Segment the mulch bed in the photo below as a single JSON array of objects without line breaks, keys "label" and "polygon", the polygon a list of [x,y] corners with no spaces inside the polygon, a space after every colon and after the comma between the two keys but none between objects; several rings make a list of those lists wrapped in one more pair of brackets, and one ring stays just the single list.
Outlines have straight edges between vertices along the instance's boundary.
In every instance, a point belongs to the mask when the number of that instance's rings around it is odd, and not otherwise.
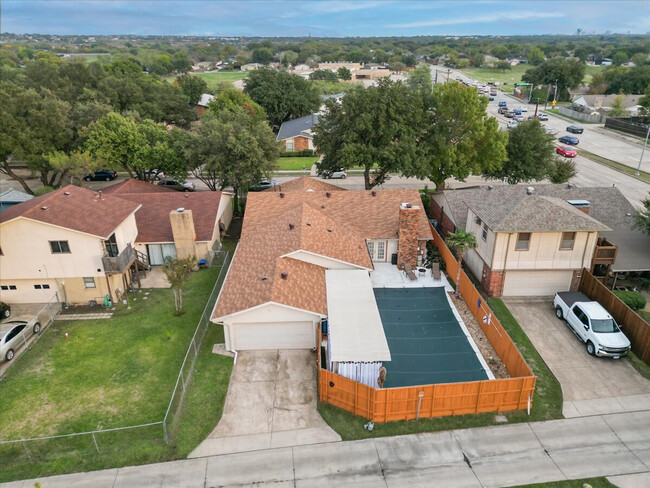
[{"label": "mulch bed", "polygon": [[458,299],[452,291],[448,294],[462,318],[469,332],[486,362],[490,368],[496,379],[505,379],[511,377],[505,366],[501,360],[490,342],[484,333],[478,322],[474,317],[465,303],[462,299]]},{"label": "mulch bed", "polygon": [[67,308],[63,307],[60,313],[61,315],[82,314],[89,314],[104,313],[112,311],[104,307],[100,304],[95,305],[82,305],[68,306]]}]

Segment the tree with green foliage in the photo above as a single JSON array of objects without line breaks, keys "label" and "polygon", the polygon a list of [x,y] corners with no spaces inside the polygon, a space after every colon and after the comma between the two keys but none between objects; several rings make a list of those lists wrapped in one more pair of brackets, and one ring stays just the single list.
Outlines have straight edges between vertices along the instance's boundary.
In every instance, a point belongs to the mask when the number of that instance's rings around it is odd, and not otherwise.
[{"label": "tree with green foliage", "polygon": [[647,198],[642,201],[643,208],[636,211],[634,215],[634,227],[647,235],[650,235],[650,198]]},{"label": "tree with green foliage", "polygon": [[268,69],[259,69],[252,72],[244,82],[244,92],[248,95],[265,110],[269,121],[274,128],[279,128],[284,121],[300,117],[317,111],[320,104],[320,98],[314,86],[308,81],[299,76],[282,71],[275,71]]},{"label": "tree with green foliage", "polygon": [[543,51],[538,47],[531,47],[528,52],[527,56],[527,60],[528,64],[535,66],[542,64],[544,62],[545,58]]},{"label": "tree with green foliage", "polygon": [[503,72],[504,72],[508,70],[512,70],[512,67],[510,63],[506,61],[501,60],[496,63],[495,68]]},{"label": "tree with green foliage", "polygon": [[431,92],[433,85],[430,69],[428,65],[421,65],[409,72],[407,81],[407,85],[413,88],[423,90],[426,92]]},{"label": "tree with green foliage", "polygon": [[609,115],[613,117],[624,117],[630,115],[625,109],[623,105],[624,95],[617,95],[614,99],[612,103],[610,108]]},{"label": "tree with green foliage", "polygon": [[210,190],[215,191],[230,186],[234,192],[234,213],[239,214],[239,196],[262,178],[268,177],[275,168],[280,146],[275,142],[275,136],[266,121],[259,121],[244,109],[234,111],[224,110],[217,112],[207,111],[198,130],[188,155],[190,167],[193,175],[206,184]]},{"label": "tree with green foliage", "polygon": [[173,290],[175,302],[175,315],[181,315],[183,312],[182,289],[185,284],[190,278],[192,270],[197,265],[197,260],[195,256],[191,256],[184,258],[173,258],[167,255],[163,271],[167,279]]},{"label": "tree with green foliage", "polygon": [[631,62],[636,66],[642,66],[642,65],[647,63],[648,61],[648,54],[646,53],[638,52],[633,55],[630,59]]},{"label": "tree with green foliage", "polygon": [[486,110],[489,99],[478,95],[476,89],[457,82],[434,85],[433,91],[426,99],[424,116],[425,122],[418,139],[419,151],[422,157],[414,159],[419,165],[410,166],[406,163],[404,175],[427,178],[436,183],[437,190],[444,189],[446,178],[455,178],[462,181],[472,174],[478,175],[488,172],[496,171],[507,158],[506,148],[507,134],[499,129],[496,119],[487,115]]},{"label": "tree with green foliage", "polygon": [[186,53],[181,51],[179,51],[174,53],[171,57],[171,66],[173,71],[179,73],[186,73],[192,69],[192,64],[189,59]]},{"label": "tree with green foliage", "polygon": [[255,63],[266,64],[272,61],[274,57],[274,51],[270,48],[265,47],[261,47],[253,50],[251,54],[251,61]]},{"label": "tree with green foliage", "polygon": [[422,162],[415,160],[420,157],[417,146],[417,140],[423,125],[424,107],[422,97],[418,91],[411,89],[404,84],[383,78],[375,85],[366,88],[360,85],[354,86],[339,103],[332,100],[326,101],[326,111],[315,128],[314,144],[323,155],[322,161],[318,163],[319,172],[357,166],[363,167],[364,183],[365,189],[370,189],[385,182],[390,172],[400,172],[406,164],[411,167],[422,167]]},{"label": "tree with green foliage", "polygon": [[71,177],[71,184],[75,177],[80,183],[86,174],[100,169],[100,162],[87,151],[76,150],[69,153],[62,151],[52,151],[44,157],[49,163],[52,170]]},{"label": "tree with green foliage", "polygon": [[466,251],[470,249],[475,249],[477,245],[476,237],[473,233],[462,230],[457,231],[449,234],[445,240],[446,244],[454,250],[456,255],[458,265],[457,268],[457,273],[455,285],[456,285],[456,296],[460,297],[459,283],[463,257]]},{"label": "tree with green foliage", "polygon": [[500,44],[498,44],[491,49],[491,54],[496,57],[500,60],[504,60],[508,57],[509,52],[508,48],[504,45]]},{"label": "tree with green foliage", "polygon": [[549,174],[549,179],[552,183],[557,184],[565,183],[577,175],[576,163],[573,160],[556,157]]},{"label": "tree with green foliage", "polygon": [[485,57],[484,55],[480,53],[475,53],[471,58],[471,63],[473,67],[478,68],[482,66],[485,62]]},{"label": "tree with green foliage", "polygon": [[628,61],[628,56],[626,52],[624,51],[617,51],[612,57],[612,64],[616,66],[620,66]]},{"label": "tree with green foliage", "polygon": [[502,167],[484,173],[485,177],[503,180],[510,184],[531,181],[539,181],[548,177],[552,170],[555,160],[555,146],[553,136],[547,134],[538,120],[528,120],[521,123],[508,131],[508,138],[506,146],[507,158],[503,163]]},{"label": "tree with green foliage", "polygon": [[611,67],[606,69],[604,73],[607,85],[607,89],[606,93],[611,94],[615,93],[632,94],[643,94],[650,85],[650,65],[646,64],[644,65],[629,68],[621,67]]},{"label": "tree with green foliage", "polygon": [[352,74],[351,76],[351,72],[346,66],[342,66],[338,68],[337,72],[337,76],[339,79],[346,80],[351,80]]},{"label": "tree with green foliage", "polygon": [[569,59],[565,59],[561,57],[556,57],[548,60],[536,67],[527,70],[522,77],[522,81],[539,85],[545,85],[554,84],[557,79],[558,87],[558,97],[565,100],[568,96],[568,89],[575,89],[581,84],[584,78],[586,68],[584,64],[573,58]]},{"label": "tree with green foliage", "polygon": [[218,113],[223,111],[236,112],[243,110],[247,112],[255,122],[262,122],[266,120],[266,114],[263,108],[252,100],[250,96],[243,92],[234,88],[232,87],[222,90],[209,104],[209,110],[214,113]]},{"label": "tree with green foliage", "polygon": [[187,74],[176,77],[175,84],[180,88],[184,95],[188,97],[190,104],[195,105],[198,103],[202,95],[207,92],[208,88],[207,82],[203,78]]},{"label": "tree with green foliage", "polygon": [[321,81],[338,82],[338,75],[332,71],[327,69],[321,69],[313,71],[309,76],[309,79],[315,81]]}]

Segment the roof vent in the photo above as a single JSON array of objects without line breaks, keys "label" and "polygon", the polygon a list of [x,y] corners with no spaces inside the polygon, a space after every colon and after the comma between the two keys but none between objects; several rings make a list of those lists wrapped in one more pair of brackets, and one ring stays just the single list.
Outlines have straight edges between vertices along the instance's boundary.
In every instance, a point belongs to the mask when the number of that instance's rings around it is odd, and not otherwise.
[{"label": "roof vent", "polygon": [[306,222],[306,226],[311,226],[311,223],[310,222]]},{"label": "roof vent", "polygon": [[332,231],[333,230],[329,228],[328,227],[327,232],[331,233]]},{"label": "roof vent", "polygon": [[63,193],[65,194],[63,195],[67,195],[65,196],[72,194],[68,191],[67,191]]},{"label": "roof vent", "polygon": [[285,195],[284,192],[280,192],[280,198],[284,198]]},{"label": "roof vent", "polygon": [[280,276],[281,276],[282,279],[286,280],[288,276],[288,273],[286,272],[281,272]]},{"label": "roof vent", "polygon": [[487,188],[488,191],[492,191],[494,188],[494,186],[490,185],[488,185]]},{"label": "roof vent", "polygon": [[373,190],[372,189],[371,194],[373,197],[376,196],[376,192],[377,191]]},{"label": "roof vent", "polygon": [[266,276],[262,276],[261,280],[264,281],[268,280],[268,277]]},{"label": "roof vent", "polygon": [[189,193],[184,193],[184,197],[187,198],[189,198]]},{"label": "roof vent", "polygon": [[574,187],[575,186],[571,183],[567,183],[567,188],[569,189],[573,189]]},{"label": "roof vent", "polygon": [[532,195],[533,194],[535,190],[534,187],[530,186],[526,188],[526,192],[528,195]]},{"label": "roof vent", "polygon": [[292,223],[289,223],[289,230],[293,230],[295,227],[296,226]]},{"label": "roof vent", "polygon": [[323,205],[325,204],[321,205],[321,209],[325,209],[325,205]]},{"label": "roof vent", "polygon": [[326,192],[325,194],[327,198],[330,198],[331,197],[331,193],[330,192]]},{"label": "roof vent", "polygon": [[41,210],[48,210],[48,207],[46,206],[41,206],[41,208],[40,206]]},{"label": "roof vent", "polygon": [[179,207],[178,209],[177,207],[177,212],[181,213],[184,212],[185,208],[183,207]]}]

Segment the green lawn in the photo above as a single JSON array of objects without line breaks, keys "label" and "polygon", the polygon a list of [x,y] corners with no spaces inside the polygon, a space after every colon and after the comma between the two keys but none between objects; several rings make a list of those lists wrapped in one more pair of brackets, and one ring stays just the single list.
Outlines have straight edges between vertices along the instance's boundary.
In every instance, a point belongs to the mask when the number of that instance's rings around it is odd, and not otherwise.
[{"label": "green lawn", "polygon": [[[499,299],[489,299],[488,303],[492,310],[515,343],[533,372],[538,377],[530,416],[524,411],[504,412],[509,423],[513,423],[548,420],[562,418],[562,394],[560,385],[539,355],[530,341],[503,302]],[[345,440],[349,440],[447,430],[496,425],[495,413],[488,413],[405,421],[382,423],[376,423],[373,432],[369,432],[362,427],[368,421],[362,417],[354,415],[328,404],[319,402],[318,409],[325,421]]]},{"label": "green lawn", "polygon": [[282,171],[291,170],[303,170],[303,166],[308,172],[311,167],[318,159],[318,157],[283,157],[278,159],[278,169]]},{"label": "green lawn", "polygon": [[[521,78],[527,69],[533,68],[531,65],[524,64],[513,66],[511,70],[502,71],[491,67],[471,68],[460,69],[463,73],[484,83],[491,81],[498,81],[501,85],[505,82],[509,83],[521,82]],[[585,76],[582,83],[590,83],[594,74],[603,70],[604,66],[586,66]],[[438,76],[446,76],[445,67],[439,70]]]},{"label": "green lawn", "polygon": [[[213,71],[215,72],[201,73],[190,73],[194,76],[202,78],[207,82],[209,90],[214,90],[224,83],[232,83],[235,81],[244,79],[248,76],[248,72],[236,71]],[[173,76],[166,76],[162,78],[172,83],[177,75]]]},{"label": "green lawn", "polygon": [[[131,310],[119,309],[110,320],[95,321],[55,322],[31,350],[24,354],[0,383],[0,439],[4,440],[79,432],[160,421],[164,416],[183,358],[219,271],[218,267],[197,272],[184,289],[185,315],[175,317],[171,290],[152,290],[145,301],[143,292],[133,301]],[[223,341],[222,327],[210,324],[195,367],[195,374],[168,446],[163,442],[162,427],[158,425],[142,429],[96,435],[101,454],[97,453],[91,437],[87,436],[28,443],[26,451],[21,444],[0,445],[0,456],[3,460],[0,482],[15,479],[162,461],[186,456],[209,432],[220,418],[233,359],[211,354],[212,344]]]}]

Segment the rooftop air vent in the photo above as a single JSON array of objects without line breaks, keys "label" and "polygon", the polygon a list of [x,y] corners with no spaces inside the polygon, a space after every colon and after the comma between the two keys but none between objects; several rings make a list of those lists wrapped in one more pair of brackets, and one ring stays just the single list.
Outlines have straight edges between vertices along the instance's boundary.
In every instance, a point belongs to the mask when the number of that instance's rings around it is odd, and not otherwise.
[{"label": "rooftop air vent", "polygon": [[325,204],[321,205],[321,209],[325,209],[325,205],[323,205]]},{"label": "rooftop air vent", "polygon": [[288,273],[286,272],[281,272],[280,276],[281,276],[282,279],[286,280],[288,276]]},{"label": "rooftop air vent", "polygon": [[46,206],[41,206],[41,208],[40,206],[41,210],[48,210],[48,207]]},{"label": "rooftop air vent", "polygon": [[178,209],[177,207],[177,212],[181,213],[184,212],[185,208],[183,207],[179,207]]},{"label": "rooftop air vent", "polygon": [[311,223],[310,222],[306,222],[306,226],[311,226]]},{"label": "rooftop air vent", "polygon": [[533,194],[535,190],[534,187],[530,186],[526,188],[526,192],[528,195],[532,195]]},{"label": "rooftop air vent", "polygon": [[330,192],[326,192],[325,194],[327,198],[330,198],[331,197],[331,193]]},{"label": "rooftop air vent", "polygon": [[292,223],[289,223],[289,230],[293,230],[295,227],[296,226]]},{"label": "rooftop air vent", "polygon": [[65,194],[64,195],[68,196],[68,195],[72,194],[68,191],[67,191],[63,193]]},{"label": "rooftop air vent", "polygon": [[373,197],[376,196],[376,192],[377,191],[373,190],[372,189],[371,194]]},{"label": "rooftop air vent", "polygon": [[268,277],[266,276],[264,276],[260,279],[263,281],[269,280],[268,279]]},{"label": "rooftop air vent", "polygon": [[285,195],[284,192],[280,192],[280,198],[284,198]]},{"label": "rooftop air vent", "polygon": [[332,231],[333,230],[329,228],[328,227],[327,232],[331,233]]}]

